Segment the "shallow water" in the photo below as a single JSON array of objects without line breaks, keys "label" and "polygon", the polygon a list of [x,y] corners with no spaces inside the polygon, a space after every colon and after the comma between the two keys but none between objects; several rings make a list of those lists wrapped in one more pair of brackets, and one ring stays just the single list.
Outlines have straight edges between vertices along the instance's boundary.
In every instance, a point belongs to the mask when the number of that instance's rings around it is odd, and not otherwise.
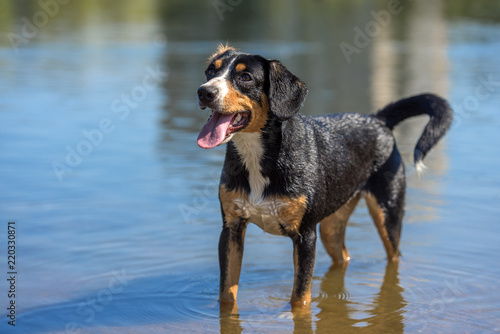
[{"label": "shallow water", "polygon": [[[1,245],[7,245],[7,221],[16,222],[16,329],[7,324],[8,317],[0,317],[0,332],[37,333],[114,333],[247,332],[270,333],[391,332],[500,332],[500,269],[496,255],[500,250],[500,179],[499,168],[500,126],[500,30],[499,15],[484,0],[471,10],[464,2],[402,2],[386,23],[376,20],[371,11],[390,10],[386,2],[313,2],[305,4],[245,1],[220,14],[211,1],[194,6],[186,2],[126,1],[115,3],[77,0],[53,7],[45,25],[39,2],[0,1],[0,193]],[[427,171],[419,178],[411,164],[412,151],[426,118],[408,121],[396,129],[397,142],[407,165],[408,183],[406,210],[401,247],[404,256],[398,265],[387,265],[384,250],[363,202],[355,211],[347,228],[347,243],[352,259],[346,270],[334,269],[322,245],[318,245],[311,309],[292,314],[289,301],[293,279],[291,240],[265,234],[252,224],[247,233],[237,316],[219,311],[217,245],[221,222],[216,190],[225,149],[200,150],[195,139],[209,112],[196,108],[195,91],[203,79],[204,63],[220,41],[228,41],[244,50],[280,60],[309,85],[310,92],[302,112],[309,115],[333,112],[372,112],[394,99],[429,90],[447,97],[456,113],[454,127],[426,159]],[[359,51],[345,58],[339,45],[343,42],[356,46],[356,27],[362,29],[376,21],[380,27]],[[1,246],[0,306],[8,308],[7,249]],[[9,32],[24,37],[15,50]],[[36,32],[24,26],[23,18],[40,25]]]}]

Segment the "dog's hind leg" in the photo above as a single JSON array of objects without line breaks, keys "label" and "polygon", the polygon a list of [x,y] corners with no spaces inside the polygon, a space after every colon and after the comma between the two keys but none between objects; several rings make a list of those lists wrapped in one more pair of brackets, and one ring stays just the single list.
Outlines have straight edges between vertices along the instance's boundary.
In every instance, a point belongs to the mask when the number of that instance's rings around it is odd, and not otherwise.
[{"label": "dog's hind leg", "polygon": [[355,208],[360,198],[360,194],[358,194],[353,197],[344,205],[332,214],[323,219],[320,224],[320,229],[321,239],[326,250],[333,260],[334,265],[345,265],[349,262],[350,258],[349,254],[345,245],[345,233],[348,220]]},{"label": "dog's hind leg", "polygon": [[403,208],[387,207],[384,203],[380,203],[374,195],[367,193],[365,197],[368,208],[385,248],[387,255],[389,261],[397,261],[400,255],[399,246],[403,213]]},{"label": "dog's hind leg", "polygon": [[365,190],[364,195],[369,211],[384,245],[387,255],[389,261],[397,261],[400,255],[399,246],[404,209],[405,191],[406,186],[404,168],[401,158],[395,147],[390,157],[380,170],[370,177]]}]

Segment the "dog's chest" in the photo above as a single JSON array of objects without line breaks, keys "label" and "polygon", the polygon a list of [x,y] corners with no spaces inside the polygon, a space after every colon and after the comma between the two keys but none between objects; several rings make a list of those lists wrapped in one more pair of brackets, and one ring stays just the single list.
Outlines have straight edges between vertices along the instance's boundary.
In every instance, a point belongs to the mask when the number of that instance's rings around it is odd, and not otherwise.
[{"label": "dog's chest", "polygon": [[219,195],[224,215],[225,224],[232,224],[237,223],[242,220],[246,220],[257,225],[266,232],[277,235],[290,235],[298,233],[298,230],[301,223],[307,207],[307,200],[305,196],[294,197],[294,198],[275,196],[265,198],[258,201],[254,201],[246,194],[236,191],[229,191],[223,184],[220,188]]},{"label": "dog's chest", "polygon": [[257,204],[243,198],[238,198],[234,202],[237,212],[241,218],[245,219],[257,225],[265,232],[276,235],[282,235],[284,229],[290,224],[281,216],[286,210],[289,204],[279,199],[270,199],[259,201]]},{"label": "dog's chest", "polygon": [[261,168],[261,162],[264,151],[259,133],[239,133],[234,136],[233,141],[245,167],[248,172],[248,181],[250,188],[250,200],[255,203],[261,201],[265,187],[270,183],[270,179],[262,175]]},{"label": "dog's chest", "polygon": [[284,196],[272,196],[264,197],[263,193],[265,189],[270,183],[269,178],[262,175],[260,164],[264,151],[259,133],[239,133],[234,136],[233,141],[244,165],[248,173],[248,183],[250,187],[250,194],[228,191],[223,185],[220,190],[220,196],[225,216],[226,222],[231,223],[243,219],[247,220],[257,225],[266,232],[277,235],[289,235],[293,233],[298,233],[298,228],[301,222],[306,209],[306,200],[305,196],[292,198]]}]

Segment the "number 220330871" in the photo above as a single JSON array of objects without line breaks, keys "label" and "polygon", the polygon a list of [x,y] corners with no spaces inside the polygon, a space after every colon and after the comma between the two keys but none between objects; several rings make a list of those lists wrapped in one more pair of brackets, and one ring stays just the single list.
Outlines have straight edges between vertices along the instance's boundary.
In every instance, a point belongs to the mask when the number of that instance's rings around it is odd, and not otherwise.
[{"label": "number 220330871", "polygon": [[15,222],[8,222],[8,266],[9,270],[13,271],[15,270],[16,262],[16,237]]}]

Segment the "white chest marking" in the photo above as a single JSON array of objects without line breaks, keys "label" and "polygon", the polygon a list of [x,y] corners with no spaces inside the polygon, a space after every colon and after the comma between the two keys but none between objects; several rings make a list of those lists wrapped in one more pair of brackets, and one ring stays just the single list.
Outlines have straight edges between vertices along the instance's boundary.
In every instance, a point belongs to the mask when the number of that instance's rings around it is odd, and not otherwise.
[{"label": "white chest marking", "polygon": [[236,133],[233,138],[236,148],[241,157],[244,164],[249,174],[249,182],[251,191],[249,199],[249,202],[255,205],[262,200],[264,189],[270,182],[269,178],[262,176],[260,162],[264,153],[264,149],[261,142],[260,133]]},{"label": "white chest marking", "polygon": [[241,216],[243,218],[247,219],[261,228],[265,232],[276,235],[283,235],[283,228],[289,225],[284,219],[282,219],[280,212],[282,208],[286,208],[288,204],[276,199],[266,199],[262,200],[258,203],[252,203],[251,200],[241,198],[234,201],[234,202],[238,208],[238,212]]}]

